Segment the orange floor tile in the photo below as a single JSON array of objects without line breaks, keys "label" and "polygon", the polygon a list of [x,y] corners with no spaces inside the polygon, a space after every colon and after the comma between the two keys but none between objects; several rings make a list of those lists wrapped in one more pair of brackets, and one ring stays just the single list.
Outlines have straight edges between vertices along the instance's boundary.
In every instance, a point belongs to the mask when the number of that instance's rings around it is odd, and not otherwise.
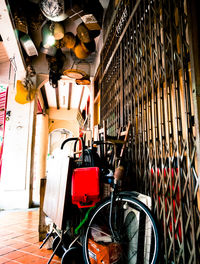
[{"label": "orange floor tile", "polygon": [[[52,250],[47,250],[44,245],[43,249],[38,249],[42,242],[39,242],[38,226],[39,220],[39,209],[32,209],[34,210],[20,211],[6,211],[0,212],[0,264],[6,263],[7,264],[12,264],[16,263],[20,264],[46,264],[48,261],[52,253]],[[61,259],[55,256],[51,262],[53,264],[61,263]]]}]

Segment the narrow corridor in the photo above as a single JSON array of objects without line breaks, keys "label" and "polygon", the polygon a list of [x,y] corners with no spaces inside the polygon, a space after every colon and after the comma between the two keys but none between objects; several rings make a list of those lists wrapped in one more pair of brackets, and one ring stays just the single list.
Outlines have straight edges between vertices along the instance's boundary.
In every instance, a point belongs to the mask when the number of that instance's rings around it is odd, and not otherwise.
[{"label": "narrow corridor", "polygon": [[[34,210],[20,211],[10,211],[0,212],[0,264],[4,263],[9,264],[20,263],[33,264],[31,263],[40,264],[46,264],[52,253],[52,250],[47,250],[44,245],[43,249],[38,249],[42,242],[39,242],[38,226],[39,220],[39,209],[32,209]],[[61,263],[61,260],[56,256],[52,259],[51,264]]]}]

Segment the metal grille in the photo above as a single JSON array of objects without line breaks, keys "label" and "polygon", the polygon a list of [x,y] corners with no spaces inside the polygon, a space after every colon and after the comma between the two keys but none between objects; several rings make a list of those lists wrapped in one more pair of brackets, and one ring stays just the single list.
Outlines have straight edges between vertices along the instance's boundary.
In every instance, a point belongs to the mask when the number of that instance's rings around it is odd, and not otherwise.
[{"label": "metal grille", "polygon": [[162,249],[165,254],[160,263],[199,263],[200,255],[200,214],[197,206],[198,184],[197,167],[196,134],[194,120],[195,115],[191,75],[191,65],[188,26],[187,0],[155,0],[125,1],[121,0],[117,13],[103,49],[101,57],[101,73],[99,78],[101,87],[101,120],[107,120],[108,134],[116,135],[118,127],[127,125],[129,119],[133,126],[133,146],[132,150],[134,178],[136,190],[152,196],[153,202],[153,209],[159,221],[162,231]]}]

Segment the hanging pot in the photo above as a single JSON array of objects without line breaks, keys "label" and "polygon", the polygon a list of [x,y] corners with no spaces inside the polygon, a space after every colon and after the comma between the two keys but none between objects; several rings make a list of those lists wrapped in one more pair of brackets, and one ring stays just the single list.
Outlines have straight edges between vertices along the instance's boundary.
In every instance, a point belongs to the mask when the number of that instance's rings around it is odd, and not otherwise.
[{"label": "hanging pot", "polygon": [[69,32],[65,33],[65,34],[62,40],[63,46],[70,49],[74,48],[74,47],[76,43],[76,38],[72,32]]},{"label": "hanging pot", "polygon": [[83,71],[75,69],[67,69],[69,70],[65,70],[63,73],[63,75],[65,75],[73,79],[80,79],[86,76],[86,73]]},{"label": "hanging pot", "polygon": [[99,36],[100,34],[100,30],[91,30],[89,31],[91,39],[93,39]]},{"label": "hanging pot", "polygon": [[77,65],[76,63],[76,69],[68,69],[63,72],[64,75],[66,75],[71,78],[76,79],[81,79],[90,75],[90,64],[88,62],[84,61],[80,61]]},{"label": "hanging pot", "polygon": [[28,56],[33,56],[38,55],[37,49],[36,48],[33,42],[29,36],[30,35],[25,34],[27,35],[22,36],[20,39],[20,41]]},{"label": "hanging pot", "polygon": [[84,6],[85,8],[85,15],[81,17],[82,20],[85,24],[89,30],[99,30],[102,28],[102,24],[103,18],[104,9],[102,5],[99,0],[94,0],[92,1],[88,1],[86,5]]},{"label": "hanging pot", "polygon": [[94,40],[90,41],[92,42],[87,43],[81,42],[81,45],[83,49],[85,52],[90,54],[91,53],[95,51],[96,49],[96,44]]},{"label": "hanging pot", "polygon": [[81,17],[81,18],[85,25],[89,30],[100,30],[101,28],[101,27],[95,16],[92,14],[87,14]]},{"label": "hanging pot", "polygon": [[54,45],[55,43],[55,39],[53,34],[53,30],[54,26],[53,22],[47,21],[49,22],[46,22],[43,26],[41,30],[42,38],[42,44],[44,48],[48,48]]},{"label": "hanging pot", "polygon": [[76,84],[79,85],[90,85],[91,81],[90,83],[90,77],[88,76],[86,76],[80,79],[76,79]]},{"label": "hanging pot", "polygon": [[90,54],[90,52],[85,49],[84,50],[83,44],[82,46],[80,41],[73,49],[74,54],[75,52],[76,57],[80,59],[84,59],[88,57]]},{"label": "hanging pot", "polygon": [[53,33],[55,40],[59,40],[63,38],[64,36],[64,28],[62,24],[57,22],[55,22],[53,28]]},{"label": "hanging pot", "polygon": [[41,10],[45,17],[46,17],[50,20],[58,22],[61,21],[65,20],[68,17],[66,13],[65,0],[41,0],[39,5]]},{"label": "hanging pot", "polygon": [[51,46],[47,48],[44,48],[41,42],[40,45],[40,51],[45,54],[51,56],[55,56],[57,51],[57,48],[55,46]]},{"label": "hanging pot", "polygon": [[82,23],[78,25],[77,30],[77,35],[81,42],[87,43],[91,41],[92,40],[90,36],[90,34],[88,28],[84,25],[86,24]]}]

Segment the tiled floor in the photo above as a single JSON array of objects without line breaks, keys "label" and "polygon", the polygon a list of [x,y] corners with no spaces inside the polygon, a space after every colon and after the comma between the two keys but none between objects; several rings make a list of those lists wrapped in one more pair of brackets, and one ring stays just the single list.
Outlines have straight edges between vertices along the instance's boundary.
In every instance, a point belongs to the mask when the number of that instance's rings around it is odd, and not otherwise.
[{"label": "tiled floor", "polygon": [[[38,237],[39,209],[32,209],[34,210],[22,211],[14,211],[0,212],[0,264],[4,263],[9,264],[14,263],[33,264],[43,264],[47,263],[52,253],[52,250],[47,250],[44,245],[43,249],[39,249],[40,243]],[[50,264],[54,264],[61,263],[61,260],[55,255],[53,259]]]}]

